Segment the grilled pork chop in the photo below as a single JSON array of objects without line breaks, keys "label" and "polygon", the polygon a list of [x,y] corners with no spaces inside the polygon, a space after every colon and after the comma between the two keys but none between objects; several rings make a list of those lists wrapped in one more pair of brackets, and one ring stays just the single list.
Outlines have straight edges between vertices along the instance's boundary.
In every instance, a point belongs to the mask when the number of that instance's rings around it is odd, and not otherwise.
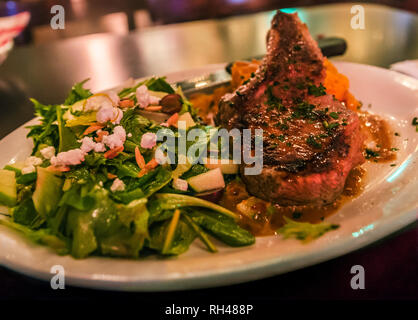
[{"label": "grilled pork chop", "polygon": [[241,165],[241,174],[249,192],[257,197],[283,205],[325,204],[333,202],[341,193],[350,170],[364,161],[362,153],[363,138],[360,131],[360,124],[357,114],[349,110],[332,96],[327,94],[322,84],[325,74],[322,53],[310,35],[306,25],[301,22],[296,14],[288,14],[278,11],[273,19],[267,38],[267,54],[258,70],[249,81],[234,92],[223,97],[220,103],[216,120],[218,124],[228,129],[236,128],[263,129],[263,169],[260,175],[244,175],[245,164]]}]

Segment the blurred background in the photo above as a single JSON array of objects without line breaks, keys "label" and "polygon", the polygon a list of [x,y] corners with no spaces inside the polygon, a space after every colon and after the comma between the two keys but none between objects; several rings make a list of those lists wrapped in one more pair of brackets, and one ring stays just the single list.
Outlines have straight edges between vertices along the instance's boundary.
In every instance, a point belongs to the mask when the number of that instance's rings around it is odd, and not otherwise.
[{"label": "blurred background", "polygon": [[[418,0],[392,0],[355,2],[324,0],[317,1],[309,0],[18,0],[10,1],[0,0],[0,138],[33,117],[33,110],[28,98],[33,97],[44,103],[61,103],[74,83],[90,78],[87,86],[94,91],[105,90],[119,85],[129,78],[137,78],[154,75],[161,75],[216,63],[222,63],[264,55],[266,48],[265,44],[266,34],[276,9],[281,9],[288,13],[297,12],[302,21],[306,23],[314,38],[327,37],[344,38],[348,46],[345,54],[334,59],[374,65],[387,68],[395,62],[410,59],[418,59]],[[359,3],[364,14],[365,28],[353,28],[352,20],[357,11],[351,12]],[[64,12],[64,29],[52,28],[57,11],[51,12],[55,5],[60,5]],[[8,41],[7,34],[11,38],[15,37],[14,41]]]},{"label": "blurred background", "polygon": [[[16,39],[15,44],[22,45],[33,43],[37,44],[94,33],[103,33],[126,34],[134,30],[140,30],[157,26],[196,20],[223,18],[282,8],[304,7],[316,5],[351,1],[315,0],[18,0],[12,1],[0,0],[0,17],[13,15],[19,12],[26,11],[31,12],[31,18],[28,28]],[[364,1],[360,3],[377,3],[414,12],[418,12],[418,0],[373,0],[371,1]],[[50,28],[51,13],[49,8],[58,4],[65,8],[65,29],[57,31]]]}]

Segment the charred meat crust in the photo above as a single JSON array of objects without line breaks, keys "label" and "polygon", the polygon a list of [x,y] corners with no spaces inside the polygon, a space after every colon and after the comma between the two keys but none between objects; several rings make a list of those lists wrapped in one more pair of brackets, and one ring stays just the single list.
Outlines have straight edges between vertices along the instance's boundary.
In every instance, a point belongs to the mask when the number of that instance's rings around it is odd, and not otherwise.
[{"label": "charred meat crust", "polygon": [[[261,175],[251,176],[242,176],[250,193],[263,199],[283,204],[329,203],[335,199],[341,192],[350,169],[364,161],[361,151],[362,140],[358,116],[328,94],[322,84],[325,77],[323,57],[316,43],[310,35],[306,25],[301,22],[296,14],[286,14],[279,11],[273,19],[267,38],[267,53],[261,65],[250,81],[238,88],[234,93],[225,95],[221,100],[216,120],[218,124],[228,129],[236,128],[263,129],[263,169]],[[246,166],[242,164],[241,173]]]}]

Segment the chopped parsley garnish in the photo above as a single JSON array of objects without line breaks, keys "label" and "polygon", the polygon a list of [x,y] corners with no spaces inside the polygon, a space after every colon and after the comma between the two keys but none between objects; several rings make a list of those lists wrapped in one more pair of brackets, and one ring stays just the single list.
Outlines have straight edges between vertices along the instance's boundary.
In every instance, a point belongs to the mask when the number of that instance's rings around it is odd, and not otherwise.
[{"label": "chopped parsley garnish", "polygon": [[308,94],[313,95],[316,97],[325,95],[326,93],[326,89],[321,83],[318,87],[312,84],[308,86]]},{"label": "chopped parsley garnish", "polygon": [[285,138],[285,135],[281,134],[283,135],[279,135],[277,138],[282,142],[284,142]]},{"label": "chopped parsley garnish", "polygon": [[331,130],[336,128],[340,125],[339,124],[338,122],[336,122],[329,124],[329,125],[328,129]]},{"label": "chopped parsley garnish", "polygon": [[266,90],[267,99],[266,104],[270,106],[270,107],[274,107],[278,109],[278,111],[286,111],[286,109],[282,104],[282,100],[274,95],[272,91],[273,86],[268,86],[268,88]]},{"label": "chopped parsley garnish", "polygon": [[416,132],[418,132],[418,117],[414,117],[412,121],[412,125],[415,126],[416,126]]},{"label": "chopped parsley garnish", "polygon": [[291,118],[299,118],[310,119],[314,120],[317,118],[316,114],[315,114],[312,112],[315,107],[315,106],[306,102],[301,102],[295,107],[294,111],[291,116],[293,117]]},{"label": "chopped parsley garnish", "polygon": [[396,148],[392,147],[394,148],[391,148],[391,151],[398,151],[400,149]]},{"label": "chopped parsley garnish", "polygon": [[334,112],[330,112],[332,113],[328,113],[330,114],[328,115],[334,119],[338,119],[339,117],[338,113]]},{"label": "chopped parsley garnish", "polygon": [[366,159],[369,159],[379,157],[380,155],[379,153],[375,151],[368,148],[365,149],[366,156],[365,154]]},{"label": "chopped parsley garnish", "polygon": [[395,132],[394,134],[395,136],[399,136],[401,135],[397,132]]},{"label": "chopped parsley garnish", "polygon": [[394,163],[389,166],[393,167],[397,165],[396,164]]},{"label": "chopped parsley garnish", "polygon": [[299,211],[296,211],[292,213],[292,218],[294,219],[298,219],[302,217],[303,213]]},{"label": "chopped parsley garnish", "polygon": [[302,90],[306,88],[305,84],[303,83],[297,83],[296,86],[297,89]]},{"label": "chopped parsley garnish", "polygon": [[300,51],[301,50],[301,46],[297,45],[296,45],[292,48],[296,51]]},{"label": "chopped parsley garnish", "polygon": [[307,138],[306,142],[311,146],[317,149],[320,149],[322,146],[323,145],[319,142],[317,140],[313,135],[311,135]]}]

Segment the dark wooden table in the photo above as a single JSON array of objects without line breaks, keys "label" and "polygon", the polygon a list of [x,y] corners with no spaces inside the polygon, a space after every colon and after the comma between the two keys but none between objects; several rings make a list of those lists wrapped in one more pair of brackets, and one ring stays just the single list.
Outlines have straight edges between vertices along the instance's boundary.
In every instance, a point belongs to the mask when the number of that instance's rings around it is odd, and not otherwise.
[{"label": "dark wooden table", "polygon": [[[131,77],[138,77],[175,71],[213,63],[224,62],[261,54],[265,51],[264,43],[266,31],[273,13],[268,12],[220,20],[212,20],[157,27],[141,33],[133,33],[125,37],[102,34],[77,38],[43,46],[16,48],[0,69],[0,137],[4,136],[32,117],[32,108],[27,101],[28,97],[35,97],[45,103],[57,103],[62,102],[72,84],[77,81],[90,77],[89,85],[94,90],[105,89],[116,85]],[[213,303],[222,299],[226,301],[272,301],[276,299],[294,300],[301,299],[417,299],[418,241],[418,227],[416,223],[393,235],[364,249],[309,268],[272,278],[239,285],[188,292],[164,293],[119,293],[67,287],[66,290],[55,291],[46,283],[31,279],[0,267],[0,299],[15,299],[26,298],[64,300],[112,299],[119,300],[132,299],[160,307],[173,301],[181,302],[188,301]],[[385,67],[394,62],[418,57],[418,18],[413,14],[380,6],[366,5],[366,30],[354,30],[350,28],[350,4],[299,9],[299,13],[314,35],[338,36],[346,38],[349,47],[345,56],[338,59],[377,65]],[[363,265],[366,273],[366,290],[352,290],[350,286],[350,269],[355,264]]]}]

